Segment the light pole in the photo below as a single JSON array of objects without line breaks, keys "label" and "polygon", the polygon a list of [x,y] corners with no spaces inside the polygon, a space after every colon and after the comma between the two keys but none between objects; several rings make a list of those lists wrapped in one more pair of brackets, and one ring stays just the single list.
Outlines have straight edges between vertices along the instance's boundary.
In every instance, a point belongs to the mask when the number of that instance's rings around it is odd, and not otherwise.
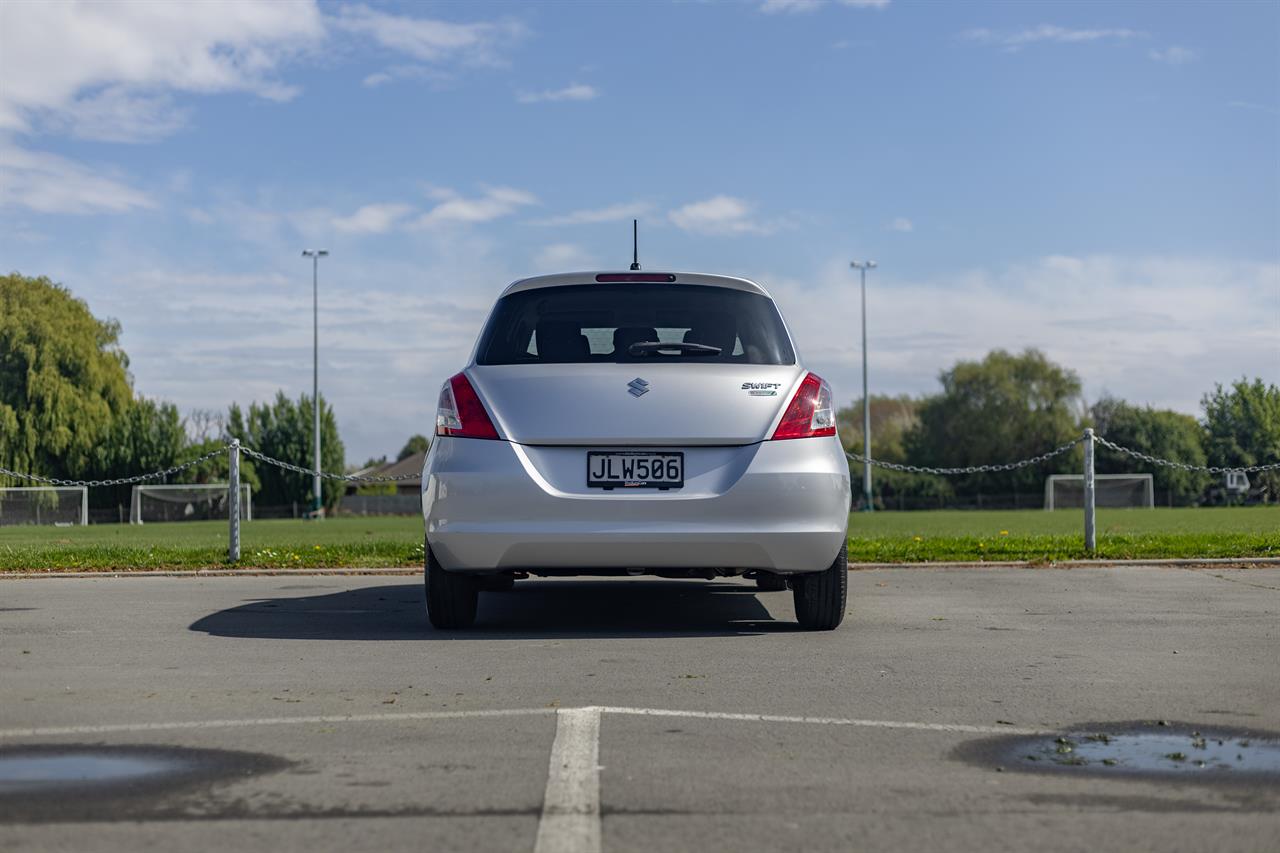
[{"label": "light pole", "polygon": [[871,455],[870,406],[868,386],[867,335],[866,276],[868,270],[876,268],[876,262],[868,260],[851,262],[850,267],[860,271],[861,287],[862,358],[863,397],[864,455],[863,489],[864,499],[863,511],[870,513],[873,509],[871,466],[869,462]]},{"label": "light pole", "polygon": [[313,259],[313,409],[314,469],[317,473],[313,474],[313,518],[322,518],[322,504],[321,478],[318,472],[321,471],[320,404],[318,394],[318,263],[320,258],[329,255],[328,249],[304,250],[301,256]]}]

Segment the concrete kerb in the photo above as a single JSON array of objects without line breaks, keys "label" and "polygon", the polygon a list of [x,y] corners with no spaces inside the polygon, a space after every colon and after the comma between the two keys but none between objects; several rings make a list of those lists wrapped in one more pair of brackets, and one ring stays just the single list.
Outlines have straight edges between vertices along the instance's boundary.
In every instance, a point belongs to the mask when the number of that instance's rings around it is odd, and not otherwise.
[{"label": "concrete kerb", "polygon": [[849,563],[849,571],[902,568],[921,569],[935,568],[942,569],[979,569],[1002,568],[1054,569],[1120,567],[1129,566],[1183,568],[1206,567],[1229,567],[1244,568],[1274,566],[1280,565],[1280,557],[1239,557],[1235,558],[1171,558],[1149,559],[1092,559],[1049,561],[976,561],[889,563]]},{"label": "concrete kerb", "polygon": [[343,576],[420,576],[424,570],[420,567],[275,569],[246,567],[242,568],[177,570],[169,569],[107,570],[95,571],[0,572],[0,581],[7,579],[37,579],[138,578],[142,577],[165,578],[272,577]]},{"label": "concrete kerb", "polygon": [[[1113,560],[1097,559],[1054,561],[992,561],[885,563],[848,563],[849,571],[893,569],[1058,569],[1124,567],[1211,568],[1247,568],[1280,566],[1280,557],[1242,557],[1238,558],[1209,558]],[[305,568],[283,569],[257,568],[196,569],[190,570],[155,569],[87,571],[0,572],[0,580],[149,577],[174,578],[348,576],[420,576],[422,567],[408,567],[328,568]]]}]

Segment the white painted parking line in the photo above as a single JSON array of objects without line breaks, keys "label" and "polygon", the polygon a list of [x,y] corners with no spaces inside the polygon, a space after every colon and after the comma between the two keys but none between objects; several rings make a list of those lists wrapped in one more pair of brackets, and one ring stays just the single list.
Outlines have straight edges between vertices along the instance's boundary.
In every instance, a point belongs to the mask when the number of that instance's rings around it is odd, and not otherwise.
[{"label": "white painted parking line", "polygon": [[73,736],[269,726],[477,719],[555,714],[557,722],[534,853],[600,853],[602,848],[600,803],[599,754],[600,721],[603,715],[697,719],[719,721],[838,726],[961,734],[1044,734],[1045,730],[1004,725],[993,726],[842,718],[622,707],[616,706],[557,709],[541,708],[333,715],[91,725],[11,729],[0,730],[0,739]]},{"label": "white painted parking line", "polygon": [[[541,715],[557,713],[556,709],[545,708],[445,711],[311,716],[89,725],[54,727],[0,729],[0,739],[228,728],[263,726],[413,721]],[[1049,730],[1003,725],[991,726],[900,721],[661,709],[592,706],[575,709],[560,709],[559,714],[581,711],[599,715],[606,714],[687,718],[747,722],[826,725],[971,734],[1043,734]]]},{"label": "white painted parking line", "polygon": [[599,778],[599,737],[601,709],[592,707],[559,710],[557,717],[557,727],[549,763],[549,771],[534,853],[601,853],[601,832]]},{"label": "white painted parking line", "polygon": [[546,708],[517,709],[329,715],[214,720],[67,726],[0,730],[0,739],[162,731],[290,725],[329,724],[360,722],[388,722],[524,716],[554,713],[554,709]]}]

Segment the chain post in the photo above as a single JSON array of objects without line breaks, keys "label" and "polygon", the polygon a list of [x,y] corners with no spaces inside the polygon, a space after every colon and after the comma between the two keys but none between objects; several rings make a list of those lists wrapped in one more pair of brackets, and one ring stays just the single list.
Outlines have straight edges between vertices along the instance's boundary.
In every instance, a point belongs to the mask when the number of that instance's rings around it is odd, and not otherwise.
[{"label": "chain post", "polygon": [[1084,432],[1084,468],[1083,472],[1084,486],[1083,506],[1084,510],[1084,542],[1086,551],[1093,553],[1096,549],[1095,477],[1094,451],[1095,437],[1093,428],[1086,428]]},{"label": "chain post", "polygon": [[240,527],[240,443],[238,438],[232,438],[228,448],[229,457],[228,500],[229,524],[229,539],[228,560],[233,563],[239,562],[241,554]]}]

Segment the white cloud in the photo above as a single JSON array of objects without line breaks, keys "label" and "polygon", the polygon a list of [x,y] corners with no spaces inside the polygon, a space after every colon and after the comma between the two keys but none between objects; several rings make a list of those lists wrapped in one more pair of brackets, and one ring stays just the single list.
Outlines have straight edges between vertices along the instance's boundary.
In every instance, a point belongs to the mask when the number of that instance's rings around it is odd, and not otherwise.
[{"label": "white cloud", "polygon": [[1196,51],[1176,45],[1172,45],[1163,50],[1153,49],[1148,52],[1149,59],[1174,65],[1180,65],[1195,61],[1199,57]]},{"label": "white cloud", "polygon": [[399,203],[376,203],[362,206],[349,217],[336,217],[331,220],[332,227],[341,232],[347,233],[364,234],[383,233],[389,230],[414,209],[410,205]]},{"label": "white cloud", "polygon": [[[759,7],[760,11],[766,14],[787,13],[804,13],[813,11],[825,5],[827,0],[765,0]],[[884,9],[890,5],[890,0],[837,0],[838,5],[854,8]]]},{"label": "white cloud", "polygon": [[441,20],[386,13],[363,5],[343,6],[332,19],[333,26],[348,32],[369,37],[383,47],[402,53],[424,62],[458,61],[482,65],[505,65],[502,51],[527,33],[525,27],[517,21],[509,20],[460,24]]},{"label": "white cloud", "polygon": [[761,12],[768,14],[783,13],[801,13],[815,10],[823,5],[823,0],[765,0],[759,8]]},{"label": "white cloud", "polygon": [[510,215],[522,207],[537,204],[537,198],[528,192],[508,187],[488,187],[479,197],[467,198],[449,189],[435,189],[430,194],[439,200],[438,204],[412,222],[410,227],[427,229],[449,224],[466,224],[486,222]]},{"label": "white cloud", "polygon": [[84,2],[25,2],[4,4],[0,29],[0,55],[4,55],[4,85],[0,89],[0,130],[24,131],[45,125],[88,138],[116,141],[145,141],[171,132],[183,123],[183,114],[173,108],[164,91],[213,92],[243,91],[274,100],[288,100],[298,91],[275,78],[281,61],[319,42],[325,36],[321,16],[313,0],[242,0],[228,3]]},{"label": "white cloud", "polygon": [[762,222],[752,217],[754,206],[747,201],[727,195],[719,195],[708,199],[688,204],[670,212],[668,216],[671,222],[681,229],[692,233],[713,235],[770,234],[786,226],[786,222]]},{"label": "white cloud", "polygon": [[0,208],[11,207],[25,208],[41,213],[121,213],[140,208],[156,207],[156,203],[148,194],[87,166],[53,154],[28,150],[0,140]]},{"label": "white cloud", "polygon": [[[1135,402],[1197,413],[1200,395],[1219,383],[1247,374],[1280,384],[1280,341],[1275,332],[1280,303],[1280,264],[1236,262],[1208,258],[1101,256],[1051,256],[999,269],[972,269],[924,280],[903,279],[882,266],[868,277],[868,323],[872,385],[874,393],[936,392],[938,373],[961,359],[979,358],[991,349],[1041,348],[1056,361],[1079,372],[1090,400],[1104,389]],[[859,308],[856,282],[844,258],[834,259],[811,280],[764,281],[778,300],[808,362],[834,385],[841,400],[851,400],[860,390]]]},{"label": "white cloud", "polygon": [[1071,44],[1104,41],[1125,41],[1147,37],[1145,32],[1124,28],[1074,29],[1053,25],[1043,24],[1038,26],[1015,31],[996,31],[984,28],[971,29],[961,33],[961,38],[1002,47],[1010,51],[1016,51],[1028,45],[1042,42]]},{"label": "white cloud", "polygon": [[[311,385],[311,262],[276,245],[269,265],[209,273],[174,264],[143,243],[117,247],[104,255],[68,258],[72,268],[55,264],[47,272],[89,303],[96,315],[118,317],[123,325],[122,341],[140,392],[174,402],[181,409],[224,409],[232,401],[270,400],[280,388],[292,397]],[[322,392],[335,406],[350,462],[398,450],[406,438],[432,423],[439,384],[463,366],[494,297],[517,275],[494,257],[495,244],[463,233],[422,234],[425,250],[414,258],[398,261],[354,245],[323,260],[320,267],[320,379]]]},{"label": "white cloud", "polygon": [[521,103],[529,104],[543,102],[574,101],[583,101],[592,100],[599,97],[599,91],[591,85],[573,83],[561,89],[536,92],[522,92],[517,95],[517,100]]},{"label": "white cloud", "polygon": [[889,230],[906,233],[914,231],[914,224],[909,218],[903,217],[896,217],[886,226]]},{"label": "white cloud", "polygon": [[71,108],[46,112],[44,122],[47,129],[85,139],[123,143],[156,141],[181,129],[187,123],[188,111],[175,106],[171,97],[166,94],[137,94],[124,87],[111,86],[96,93],[80,97]]},{"label": "white cloud", "polygon": [[[110,2],[52,1],[0,3],[0,56],[4,56],[4,84],[0,89],[0,131],[21,132],[48,130],[91,139],[118,142],[150,142],[184,127],[188,113],[175,104],[172,93],[246,92],[271,100],[290,100],[300,90],[280,80],[279,71],[289,60],[316,53],[332,32],[366,39],[425,64],[449,62],[467,65],[503,65],[505,48],[526,34],[524,26],[513,20],[460,23],[382,12],[363,5],[342,6],[332,15],[322,14],[315,0],[223,0],[219,2],[152,2],[144,0]],[[424,65],[399,65],[366,75],[365,86],[376,86],[398,79],[425,78],[438,81],[442,70]]]},{"label": "white cloud", "polygon": [[363,78],[362,83],[365,87],[374,88],[398,81],[424,81],[436,89],[440,89],[453,82],[457,75],[446,69],[419,64],[407,64],[388,67],[378,72],[370,74]]},{"label": "white cloud", "polygon": [[399,231],[427,231],[451,225],[458,226],[481,224],[514,214],[522,208],[539,203],[535,196],[522,190],[500,187],[485,187],[479,195],[468,198],[449,188],[428,189],[427,195],[433,200],[424,212],[419,205],[401,202],[375,202],[363,205],[348,214],[325,207],[280,207],[274,198],[263,198],[251,203],[232,197],[225,197],[210,205],[185,210],[186,217],[197,224],[218,227],[242,243],[254,245],[274,255],[280,245],[305,244],[322,244],[343,235],[371,235]]},{"label": "white cloud", "polygon": [[563,243],[548,245],[537,253],[533,260],[534,270],[540,273],[562,272],[574,270],[589,270],[595,268],[596,264],[591,255],[578,245]]},{"label": "white cloud", "polygon": [[610,205],[603,208],[576,210],[570,213],[533,220],[530,224],[542,226],[571,226],[612,222],[643,217],[652,209],[652,205],[646,202],[630,202]]}]

